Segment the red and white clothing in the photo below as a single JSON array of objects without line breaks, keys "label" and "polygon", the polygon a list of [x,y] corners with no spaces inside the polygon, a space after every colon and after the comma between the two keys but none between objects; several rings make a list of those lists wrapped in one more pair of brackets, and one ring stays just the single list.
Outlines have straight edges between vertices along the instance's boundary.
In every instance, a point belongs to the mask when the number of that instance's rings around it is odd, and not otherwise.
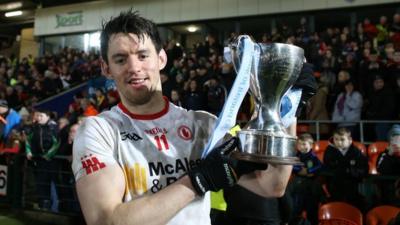
[{"label": "red and white clothing", "polygon": [[[110,110],[93,117],[88,117],[80,127],[75,138],[73,150],[73,162],[72,166],[76,180],[89,175],[108,166],[118,164],[124,172],[126,183],[124,202],[129,201],[141,195],[155,193],[178,179],[200,160],[202,152],[205,147],[214,126],[215,116],[204,111],[189,111],[171,104],[165,98],[166,106],[161,112],[151,115],[138,115],[130,113],[121,103]],[[177,214],[168,224],[210,224],[209,214],[210,210],[209,194],[205,197],[196,199]]]}]

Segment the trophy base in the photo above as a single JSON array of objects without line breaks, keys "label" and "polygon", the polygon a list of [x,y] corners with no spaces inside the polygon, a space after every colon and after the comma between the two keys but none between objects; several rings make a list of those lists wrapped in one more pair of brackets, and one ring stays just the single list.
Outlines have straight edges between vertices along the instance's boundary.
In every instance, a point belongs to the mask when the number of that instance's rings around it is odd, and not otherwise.
[{"label": "trophy base", "polygon": [[241,160],[254,162],[266,164],[271,164],[292,165],[303,165],[303,163],[296,157],[285,157],[265,156],[261,156],[249,154],[247,154],[239,152],[233,152],[232,155],[235,158]]},{"label": "trophy base", "polygon": [[255,162],[268,164],[269,163],[275,164],[296,165],[302,165],[301,161],[296,156],[296,152],[295,147],[297,138],[286,134],[282,134],[278,135],[268,131],[262,130],[256,130],[250,129],[248,130],[243,130],[238,132],[237,136],[239,139],[239,145],[238,147],[239,151],[234,153],[233,156],[238,159],[243,160]]}]

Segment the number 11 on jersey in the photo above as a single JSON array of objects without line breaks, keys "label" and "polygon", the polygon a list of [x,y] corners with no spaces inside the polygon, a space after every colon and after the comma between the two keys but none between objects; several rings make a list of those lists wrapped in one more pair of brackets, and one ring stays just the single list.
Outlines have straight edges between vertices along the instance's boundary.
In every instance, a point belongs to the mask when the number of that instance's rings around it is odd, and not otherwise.
[{"label": "number 11 on jersey", "polygon": [[165,135],[165,134],[160,135],[162,136],[158,136],[158,135],[154,137],[157,145],[157,149],[160,151],[164,150],[168,150],[169,148],[168,140],[167,139]]}]

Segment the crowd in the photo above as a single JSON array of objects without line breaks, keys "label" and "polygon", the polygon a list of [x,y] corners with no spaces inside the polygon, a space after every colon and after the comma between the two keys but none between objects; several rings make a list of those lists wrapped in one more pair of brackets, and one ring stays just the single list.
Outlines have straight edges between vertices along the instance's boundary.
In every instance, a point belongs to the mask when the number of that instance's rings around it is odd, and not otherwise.
[{"label": "crowd", "polygon": [[[316,206],[327,199],[347,201],[362,209],[363,203],[358,191],[358,185],[368,171],[367,158],[352,145],[352,139],[359,139],[357,120],[400,120],[400,24],[400,14],[394,14],[392,22],[383,15],[375,25],[367,17],[355,27],[329,27],[320,32],[309,32],[306,20],[301,20],[299,26],[294,28],[283,26],[254,39],[262,43],[280,42],[294,44],[304,48],[307,60],[314,65],[314,74],[320,84],[317,92],[299,119],[320,120],[332,120],[338,123],[338,129],[333,130],[331,126],[321,126],[319,130],[322,136],[328,138],[332,136],[332,144],[326,152],[323,162],[319,161],[310,151],[315,133],[313,126],[309,128],[310,135],[300,135],[298,146],[300,159],[304,160],[306,167],[295,167],[292,185],[307,185],[294,188],[295,192],[289,193],[296,206],[295,214],[299,214],[304,207],[308,211],[311,223],[315,224]],[[74,96],[74,101],[69,104],[68,111],[64,116],[33,107],[40,101],[90,79],[101,75],[99,54],[94,52],[86,53],[75,49],[65,48],[56,54],[49,54],[36,58],[28,56],[19,61],[14,57],[0,57],[0,119],[2,143],[5,149],[12,149],[16,141],[29,162],[28,166],[36,171],[33,175],[37,179],[38,207],[57,210],[50,198],[51,185],[43,186],[43,183],[69,185],[73,184],[73,176],[57,173],[61,169],[68,172],[71,159],[71,145],[77,128],[84,117],[95,115],[119,103],[118,93],[113,89],[98,88],[92,93],[85,91]],[[206,110],[216,115],[220,113],[236,75],[232,65],[223,61],[223,46],[239,35],[233,32],[224,42],[220,42],[212,35],[208,35],[205,42],[198,43],[189,51],[185,51],[172,40],[164,46],[168,57],[167,65],[161,73],[163,95],[167,96],[174,104],[190,110]],[[374,140],[392,141],[398,145],[399,132],[388,123],[378,123],[372,128]],[[378,162],[379,171],[384,175],[389,168],[384,160],[390,156],[396,157],[389,162],[398,163],[390,168],[399,168],[398,153],[390,146]],[[328,191],[324,192],[315,181],[319,170],[324,169],[335,176],[328,176],[327,185]],[[238,121],[247,121],[251,114],[251,99],[247,96],[238,115]],[[69,189],[57,188],[59,197],[74,198],[75,194]],[[298,196],[298,190],[317,190],[310,193],[312,201],[303,200],[308,196]],[[54,157],[58,155],[65,159],[64,163],[55,163]],[[389,175],[400,175],[398,169],[392,169]],[[394,193],[394,184],[390,184],[391,190],[383,193]],[[384,197],[380,200],[384,203],[391,197]],[[69,209],[77,206],[66,204]],[[42,171],[48,171],[45,176]]]}]

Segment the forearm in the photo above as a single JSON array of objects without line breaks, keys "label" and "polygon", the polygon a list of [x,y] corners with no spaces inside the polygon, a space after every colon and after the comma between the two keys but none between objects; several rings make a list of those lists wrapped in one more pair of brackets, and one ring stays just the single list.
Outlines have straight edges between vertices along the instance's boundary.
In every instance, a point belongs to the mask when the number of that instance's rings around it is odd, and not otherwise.
[{"label": "forearm", "polygon": [[188,176],[183,177],[174,183],[154,194],[145,194],[141,196],[137,196],[128,202],[123,202],[124,195],[126,195],[126,179],[121,168],[117,165],[110,165],[97,172],[81,178],[76,182],[76,187],[83,214],[88,225],[108,225],[161,224],[165,224],[180,210],[192,201],[195,197],[195,193],[193,190]]},{"label": "forearm", "polygon": [[259,170],[253,173],[242,176],[238,183],[240,185],[246,188],[255,193],[264,197],[281,197],[284,193],[289,179],[291,174],[292,169],[292,165],[275,165],[269,164],[268,169],[264,171]]},{"label": "forearm", "polygon": [[119,204],[112,213],[112,224],[119,225],[123,225],[127,224],[131,225],[138,224],[146,224],[150,225],[165,224],[173,218],[180,210],[188,205],[195,197],[195,193],[187,175],[178,180],[178,181],[155,194],[142,196],[127,203]]}]

